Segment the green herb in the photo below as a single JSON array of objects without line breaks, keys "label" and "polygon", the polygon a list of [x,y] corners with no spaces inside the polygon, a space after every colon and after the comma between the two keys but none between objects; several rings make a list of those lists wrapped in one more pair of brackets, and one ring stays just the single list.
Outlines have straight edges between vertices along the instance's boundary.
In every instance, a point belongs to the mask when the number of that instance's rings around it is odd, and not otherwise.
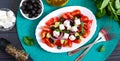
[{"label": "green herb", "polygon": [[84,26],[84,22],[81,22],[82,29],[81,33],[84,34],[85,31]]},{"label": "green herb", "polygon": [[116,9],[120,9],[120,0],[116,0],[115,3],[115,7]]},{"label": "green herb", "polygon": [[64,33],[70,33],[70,30],[63,30]]},{"label": "green herb", "polygon": [[60,29],[56,29],[57,32],[61,32],[61,30]]},{"label": "green herb", "polygon": [[29,46],[33,46],[34,45],[34,41],[31,37],[27,36],[26,36],[22,39],[24,39],[24,43]]},{"label": "green herb", "polygon": [[105,46],[103,44],[98,51],[99,52],[104,52],[105,50]]},{"label": "green herb", "polygon": [[120,27],[120,17],[119,19],[120,15],[120,0],[93,0],[96,4],[96,6],[98,10],[97,14],[96,15],[97,18],[99,18],[107,14],[108,15],[109,15],[111,19],[115,19],[118,23]]}]

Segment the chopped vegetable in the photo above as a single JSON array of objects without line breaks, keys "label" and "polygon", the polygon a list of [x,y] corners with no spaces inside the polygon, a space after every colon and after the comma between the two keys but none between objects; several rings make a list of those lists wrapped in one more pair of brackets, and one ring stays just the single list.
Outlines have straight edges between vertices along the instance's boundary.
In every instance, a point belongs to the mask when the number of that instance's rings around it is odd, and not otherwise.
[{"label": "chopped vegetable", "polygon": [[105,46],[103,44],[98,51],[99,52],[104,52],[105,50]]},{"label": "chopped vegetable", "polygon": [[98,11],[96,15],[96,17],[100,18],[101,17],[105,15],[105,14],[109,15],[112,20],[112,18],[115,19],[118,23],[120,27],[120,0],[94,0],[94,2],[95,2],[98,9]]},{"label": "chopped vegetable", "polygon": [[22,39],[24,39],[24,43],[29,46],[33,46],[34,45],[34,41],[31,37],[27,36],[26,36]]}]

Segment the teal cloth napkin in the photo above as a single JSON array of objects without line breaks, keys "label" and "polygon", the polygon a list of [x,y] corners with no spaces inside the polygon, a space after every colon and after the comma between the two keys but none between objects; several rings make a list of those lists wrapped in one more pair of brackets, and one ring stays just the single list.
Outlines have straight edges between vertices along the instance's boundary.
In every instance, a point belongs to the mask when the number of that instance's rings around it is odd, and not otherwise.
[{"label": "teal cloth napkin", "polygon": [[[36,40],[35,34],[35,30],[37,25],[40,21],[45,16],[51,12],[59,8],[63,8],[61,7],[54,7],[47,4],[45,0],[42,0],[44,5],[44,12],[43,14],[39,19],[32,21],[26,19],[21,15],[20,11],[18,11],[17,18],[17,28],[19,39],[22,45],[25,50],[30,56],[33,60],[34,61],[73,61],[80,55],[82,51],[81,51],[76,54],[72,56],[68,56],[67,53],[58,53],[60,54],[46,52],[46,51],[41,48],[38,44]],[[102,42],[97,44],[92,47],[92,48],[88,53],[82,60],[83,61],[105,61],[105,59],[109,56],[116,46],[118,42],[118,38],[115,38],[107,42]],[[105,16],[99,19],[97,19],[97,28],[96,32],[92,38],[93,39],[90,39],[88,43],[92,42],[95,38],[97,36],[98,32],[100,29],[101,28],[104,26],[112,26],[112,29],[111,27],[110,32],[117,33],[117,35],[120,35],[120,29],[117,23],[117,22],[111,20],[111,18],[110,20],[108,16]],[[68,4],[65,6],[81,6],[85,7],[89,9],[95,14],[97,10],[95,5],[93,1],[91,0],[69,0]],[[35,45],[33,46],[26,46],[23,42],[23,37],[25,36],[29,36],[33,38],[35,43]],[[105,51],[103,52],[98,52],[98,50],[97,50],[101,45],[105,45]]]}]

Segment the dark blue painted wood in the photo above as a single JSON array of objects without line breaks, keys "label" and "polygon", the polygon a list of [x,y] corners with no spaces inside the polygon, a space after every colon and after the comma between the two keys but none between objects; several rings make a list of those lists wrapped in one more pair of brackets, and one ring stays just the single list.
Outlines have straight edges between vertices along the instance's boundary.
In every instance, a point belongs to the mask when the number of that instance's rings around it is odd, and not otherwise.
[{"label": "dark blue painted wood", "polygon": [[[10,40],[11,43],[17,47],[17,48],[22,49],[20,42],[19,42],[16,30],[15,26],[12,30],[5,32],[1,32],[0,30],[0,37],[3,37],[9,40]],[[9,8],[15,12],[17,15],[17,9],[19,6],[20,0],[0,0],[0,8]],[[115,50],[114,51],[106,61],[120,61],[120,41],[119,43]],[[0,61],[16,61],[14,58],[4,52],[0,51]]]}]

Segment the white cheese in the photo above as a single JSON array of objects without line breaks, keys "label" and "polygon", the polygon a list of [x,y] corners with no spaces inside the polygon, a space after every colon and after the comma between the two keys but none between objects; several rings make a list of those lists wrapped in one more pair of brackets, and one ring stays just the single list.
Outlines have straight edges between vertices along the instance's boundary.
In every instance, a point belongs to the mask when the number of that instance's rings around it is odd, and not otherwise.
[{"label": "white cheese", "polygon": [[69,35],[68,33],[64,33],[63,39],[68,39]]},{"label": "white cheese", "polygon": [[16,18],[15,17],[13,12],[9,10],[10,11],[6,11],[0,10],[0,26],[5,27],[3,28],[8,28],[13,26],[15,23]]},{"label": "white cheese", "polygon": [[70,21],[69,20],[65,20],[64,22],[64,26],[68,27],[69,25],[70,27]]},{"label": "white cheese", "polygon": [[64,30],[65,28],[63,24],[60,24],[59,27],[60,30]]},{"label": "white cheese", "polygon": [[70,30],[71,28],[71,26],[69,26],[68,25],[67,30]]},{"label": "white cheese", "polygon": [[77,26],[81,24],[80,19],[76,19],[75,21],[75,25],[77,25]]},{"label": "white cheese", "polygon": [[74,32],[78,31],[77,26],[73,26],[72,28],[71,26],[71,31],[75,31]]},{"label": "white cheese", "polygon": [[7,14],[8,17],[10,17],[14,16],[14,13],[12,11],[8,11]]},{"label": "white cheese", "polygon": [[74,40],[77,38],[73,35],[70,35],[69,39],[73,41]]},{"label": "white cheese", "polygon": [[53,36],[58,37],[59,37],[60,33],[61,32],[53,31]]}]

